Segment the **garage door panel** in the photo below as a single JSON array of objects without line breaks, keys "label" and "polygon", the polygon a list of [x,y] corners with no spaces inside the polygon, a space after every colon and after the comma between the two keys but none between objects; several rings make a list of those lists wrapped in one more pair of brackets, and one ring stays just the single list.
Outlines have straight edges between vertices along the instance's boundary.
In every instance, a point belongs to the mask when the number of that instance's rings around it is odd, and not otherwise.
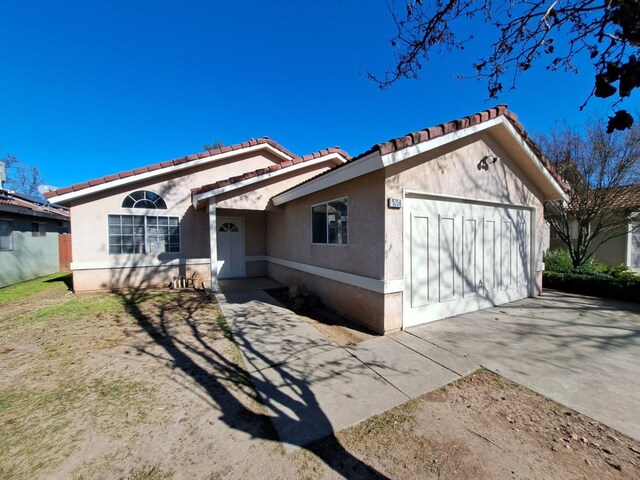
[{"label": "garage door panel", "polygon": [[410,212],[410,230],[406,245],[410,245],[410,261],[406,264],[411,270],[404,278],[410,278],[410,294],[406,295],[404,322],[405,327],[476,310],[522,298],[529,295],[531,277],[530,270],[530,211],[521,209],[459,202],[411,198],[406,204]]},{"label": "garage door panel", "polygon": [[463,218],[462,245],[462,293],[463,297],[467,297],[471,295],[476,295],[478,283],[478,249],[478,221],[474,218]]},{"label": "garage door panel", "polygon": [[440,302],[449,301],[456,298],[456,281],[458,266],[458,259],[456,253],[456,231],[455,218],[449,217],[439,217],[439,237],[438,241],[439,261],[438,267],[439,279],[439,298]]},{"label": "garage door panel", "polygon": [[411,304],[412,308],[423,306],[429,304],[433,287],[430,276],[434,274],[431,267],[434,263],[430,261],[430,254],[432,255],[430,247],[429,236],[430,230],[429,226],[430,218],[427,216],[411,215]]},{"label": "garage door panel", "polygon": [[519,222],[517,231],[518,235],[517,250],[518,254],[517,259],[517,284],[520,286],[525,286],[529,284],[530,280],[530,271],[528,263],[529,259],[529,252],[523,247],[528,244],[527,238],[528,239],[530,234],[525,220],[521,219]]},{"label": "garage door panel", "polygon": [[506,290],[513,285],[513,276],[512,272],[513,264],[513,253],[512,248],[513,244],[512,231],[512,223],[509,221],[502,220],[501,241],[501,256],[500,260],[501,268],[501,289]]},{"label": "garage door panel", "polygon": [[491,292],[495,291],[497,287],[498,271],[495,262],[497,250],[496,224],[495,220],[484,219],[483,226],[484,224],[483,261],[483,266],[484,270],[483,275],[483,289],[486,291]]}]

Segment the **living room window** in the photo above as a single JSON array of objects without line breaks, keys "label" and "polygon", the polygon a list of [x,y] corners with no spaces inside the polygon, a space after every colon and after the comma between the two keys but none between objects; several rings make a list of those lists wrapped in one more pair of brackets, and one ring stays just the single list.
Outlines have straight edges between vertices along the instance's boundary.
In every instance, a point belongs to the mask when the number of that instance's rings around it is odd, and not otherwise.
[{"label": "living room window", "polygon": [[4,250],[7,251],[13,249],[12,239],[13,229],[13,222],[9,220],[0,220],[0,251]]},{"label": "living room window", "polygon": [[116,254],[172,253],[180,253],[179,217],[132,215],[108,215],[109,239],[109,254]]},{"label": "living room window", "polygon": [[331,244],[346,245],[348,242],[348,202],[347,198],[342,198],[312,206],[312,243],[317,244]]}]

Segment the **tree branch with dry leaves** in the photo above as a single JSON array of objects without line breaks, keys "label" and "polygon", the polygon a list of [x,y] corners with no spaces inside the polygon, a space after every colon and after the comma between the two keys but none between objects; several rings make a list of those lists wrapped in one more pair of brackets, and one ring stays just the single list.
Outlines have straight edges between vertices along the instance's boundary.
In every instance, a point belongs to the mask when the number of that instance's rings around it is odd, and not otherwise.
[{"label": "tree branch with dry leaves", "polygon": [[433,56],[464,48],[476,38],[460,30],[460,20],[475,20],[492,25],[495,35],[486,55],[481,55],[473,65],[475,73],[470,77],[485,80],[490,98],[497,98],[504,88],[514,89],[520,75],[531,69],[535,63],[543,63],[549,71],[568,71],[578,73],[577,60],[583,56],[593,64],[593,86],[590,92],[585,92],[584,108],[592,97],[607,98],[618,96],[610,103],[613,113],[607,124],[607,132],[629,129],[633,123],[633,116],[620,106],[633,90],[640,86],[640,62],[638,58],[640,43],[640,2],[636,0],[607,0],[600,2],[589,0],[538,0],[518,2],[506,2],[490,0],[406,0],[387,4],[397,30],[391,42],[395,49],[393,65],[383,76],[369,72],[368,76],[382,88],[386,88],[403,78],[419,78],[423,68]]}]

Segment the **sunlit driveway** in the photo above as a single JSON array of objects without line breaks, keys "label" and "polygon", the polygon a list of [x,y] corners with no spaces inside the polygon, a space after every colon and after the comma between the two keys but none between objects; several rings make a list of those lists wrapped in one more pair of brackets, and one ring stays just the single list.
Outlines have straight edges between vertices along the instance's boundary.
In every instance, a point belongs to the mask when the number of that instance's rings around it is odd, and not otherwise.
[{"label": "sunlit driveway", "polygon": [[635,438],[640,440],[640,305],[549,291],[540,296],[411,328],[407,332],[470,359],[483,366]]}]

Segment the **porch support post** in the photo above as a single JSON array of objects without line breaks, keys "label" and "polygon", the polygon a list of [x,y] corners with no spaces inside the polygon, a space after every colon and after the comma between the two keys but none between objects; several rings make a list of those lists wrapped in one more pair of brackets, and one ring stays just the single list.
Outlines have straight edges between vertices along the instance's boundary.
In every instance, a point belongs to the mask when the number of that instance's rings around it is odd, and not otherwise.
[{"label": "porch support post", "polygon": [[210,242],[210,260],[211,282],[211,291],[216,292],[219,290],[217,264],[217,239],[216,216],[216,204],[215,197],[211,197],[209,200],[209,220]]}]

